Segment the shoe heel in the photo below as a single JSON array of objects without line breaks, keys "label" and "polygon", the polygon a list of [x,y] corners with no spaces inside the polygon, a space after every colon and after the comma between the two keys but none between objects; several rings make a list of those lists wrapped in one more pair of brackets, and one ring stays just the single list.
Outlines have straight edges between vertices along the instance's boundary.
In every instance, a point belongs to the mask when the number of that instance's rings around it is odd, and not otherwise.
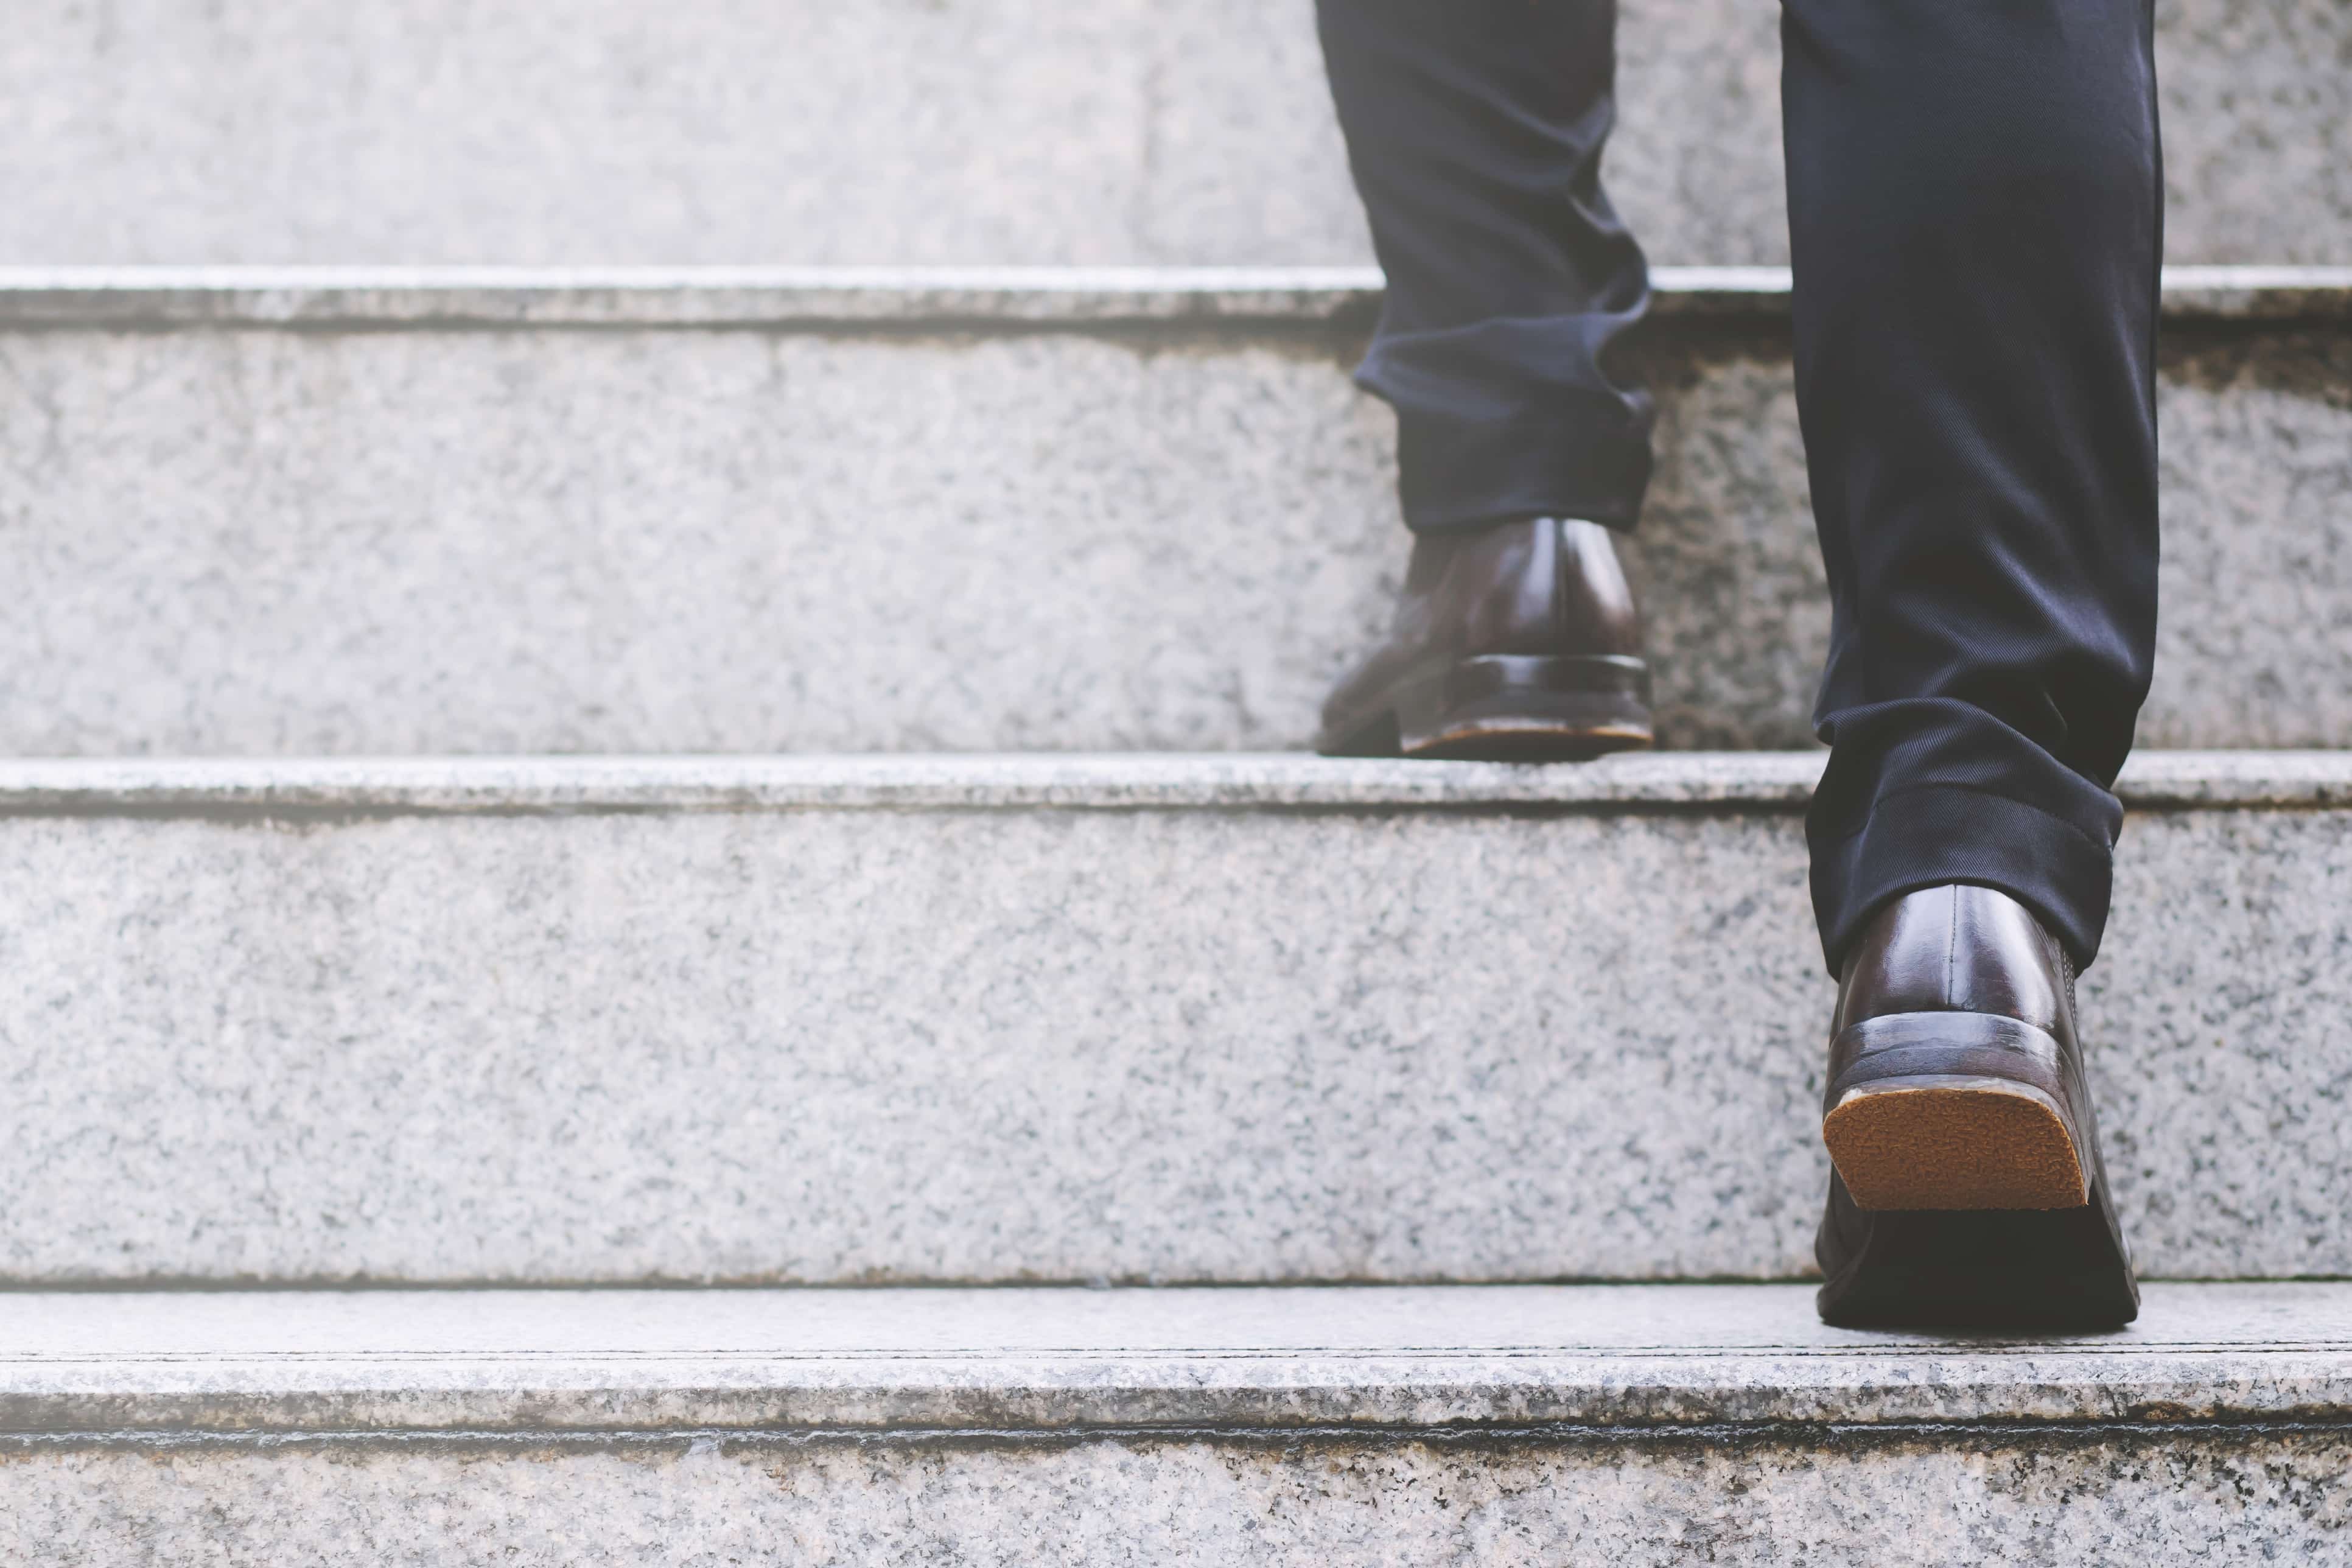
[{"label": "shoe heel", "polygon": [[1638,658],[1599,656],[1488,656],[1467,659],[1398,691],[1393,709],[1399,754],[1412,757],[1513,761],[1574,761],[1653,744],[1647,668]]},{"label": "shoe heel", "polygon": [[2017,1331],[2097,1331],[2116,1329],[2137,1318],[2140,1299],[2106,1193],[2095,1185],[2090,1205],[2070,1209],[2031,1211],[1918,1211],[1857,1214],[1851,1195],[1833,1177],[1829,1223],[1861,1227],[1864,1237],[1847,1265],[1826,1279],[1817,1298],[1821,1316],[1829,1324],[1861,1328],[1964,1329]]},{"label": "shoe heel", "polygon": [[1854,1026],[1837,1041],[1833,1059],[1846,1064],[1832,1081],[1822,1136],[1855,1205],[1864,1211],[2053,1210],[2080,1208],[2090,1202],[2091,1178],[2084,1138],[2070,1110],[2057,1042],[2044,1032],[2015,1019],[1983,1015],[1935,1013],[1888,1016]]}]

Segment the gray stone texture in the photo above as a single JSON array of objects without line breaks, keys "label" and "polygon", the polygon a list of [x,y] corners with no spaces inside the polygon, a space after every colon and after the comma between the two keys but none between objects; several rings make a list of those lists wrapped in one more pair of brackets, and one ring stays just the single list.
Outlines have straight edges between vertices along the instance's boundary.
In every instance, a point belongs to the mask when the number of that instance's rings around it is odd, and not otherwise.
[{"label": "gray stone texture", "polygon": [[[0,811],[41,817],[63,815],[217,821],[345,821],[363,817],[758,813],[807,810],[1170,809],[1402,812],[1424,807],[1720,807],[1736,810],[1802,810],[1822,769],[1822,753],[1622,753],[1588,767],[1332,760],[1293,753],[1077,754],[494,758],[12,760],[0,768]],[[2352,772],[2336,753],[2162,752],[2137,758],[2118,786],[2136,803],[2147,775],[2162,805],[2343,806],[2352,790]]]},{"label": "gray stone texture", "polygon": [[2344,1483],[2352,1447],[2342,1428],[2265,1430],[2127,1428],[2059,1442],[2032,1432],[1973,1436],[1966,1447],[1929,1435],[1760,1443],[1634,1434],[1614,1442],[1536,1436],[1507,1443],[1322,1436],[1273,1446],[1145,1434],[1045,1447],[770,1445],[722,1438],[596,1445],[175,1447],[154,1451],[44,1446],[0,1466],[0,1552],[57,1565],[497,1564],[872,1565],[1030,1568],[1036,1564],[1335,1568],[1409,1563],[1484,1568],[1677,1568],[1689,1563],[1812,1568],[1934,1568],[1986,1561],[2154,1568],[2337,1561],[2351,1548]]},{"label": "gray stone texture", "polygon": [[[0,626],[0,749],[18,754],[1282,749],[1306,745],[1329,680],[1384,627],[1406,543],[1393,519],[1391,419],[1347,383],[1357,340],[1308,294],[1274,290],[1248,307],[1286,320],[1060,331],[379,330],[22,331],[0,337],[0,570],[16,596]],[[2162,405],[2167,547],[2158,673],[2141,737],[2164,747],[2352,745],[2352,335],[2337,325],[2185,321],[2171,334]],[[1633,568],[1648,600],[1664,745],[1801,746],[1827,625],[1782,327],[1768,316],[1661,321],[1641,365],[1661,392],[1660,468]],[[1139,289],[1133,309],[1190,308]]]},{"label": "gray stone texture", "polygon": [[[53,328],[151,329],[232,325],[379,331],[404,327],[677,327],[940,329],[1230,323],[1297,326],[1374,320],[1386,281],[1378,267],[667,266],[230,266],[0,267],[0,331]],[[2168,268],[2163,289],[2166,309],[2231,319],[2338,319],[2352,314],[2352,267]],[[1788,268],[1707,267],[1653,270],[1654,313],[1787,314],[1792,282]]]},{"label": "gray stone texture", "polygon": [[[401,327],[668,327],[961,329],[1135,326],[1370,324],[1379,308],[1385,279],[1377,267],[670,266],[0,266],[0,331],[43,328],[153,329],[231,325],[380,330]],[[2167,265],[2161,285],[2162,313],[2171,321],[2325,322],[2352,319],[2352,265]],[[1654,266],[1648,316],[1780,320],[1789,315],[1793,279],[1787,266]]]},{"label": "gray stone texture", "polygon": [[[1362,259],[1368,247],[1329,109],[1307,0],[1055,5],[1044,0],[575,0],[557,10],[436,0],[109,0],[20,8],[0,37],[0,95],[15,120],[0,148],[0,260],[55,262],[1328,262]],[[2352,261],[2352,21],[2337,0],[2164,0],[2158,5],[2171,254],[2180,261]],[[1609,155],[1612,189],[1655,260],[1717,264],[1784,260],[1775,7],[1727,0],[1628,0],[1622,32],[1622,130]]]},{"label": "gray stone texture", "polygon": [[0,1293],[0,1454],[25,1449],[6,1438],[159,1441],[177,1436],[709,1434],[1039,1436],[1101,1429],[1182,1428],[1276,1434],[1337,1427],[1475,1433],[1538,1426],[1784,1428],[1794,1422],[1861,1427],[2179,1422],[2344,1424],[2352,1418],[2352,1286],[2337,1283],[2151,1284],[2140,1322],[2123,1333],[2046,1337],[1870,1332],[1822,1327],[1805,1285],[1627,1285],[1165,1289]]},{"label": "gray stone texture", "polygon": [[[0,827],[0,1276],[11,1280],[983,1281],[1791,1278],[1804,1272],[1826,1171],[1815,1124],[1828,988],[1809,921],[1800,818],[1804,758],[1659,759],[1580,771],[1150,758],[974,763],[961,804],[942,759],[913,764],[894,801],[882,759],[854,761],[836,805],[822,803],[824,764],[682,763],[669,810],[639,764],[444,763],[385,776],[246,763],[184,787],[98,764],[12,768]],[[2084,993],[2108,1160],[2144,1270],[2156,1276],[2263,1277],[2352,1273],[2352,1124],[2343,1017],[2352,1011],[2352,779],[2342,759],[2298,758],[2267,791],[2238,766],[2163,768],[2125,838],[2110,942]],[[536,770],[545,782],[500,802],[498,781]],[[2274,805],[2191,805],[2200,793]]]},{"label": "gray stone texture", "polygon": [[395,1563],[968,1564],[1368,1565],[1394,1563],[1662,1568],[1691,1563],[1899,1568],[2000,1560],[2139,1568],[2330,1560],[2347,1549],[2344,1476],[2352,1450],[2341,1430],[2217,1432],[2121,1431],[2071,1443],[1996,1434],[1966,1449],[1924,1436],[1802,1447],[1637,1436],[1613,1446],[1558,1439],[1474,1446],[1421,1439],[1318,1439],[1273,1447],[1141,1436],[1041,1449],[614,1444],[589,1452],[520,1445],[480,1454],[431,1448],[37,1452],[0,1473],[9,1508],[0,1539],[48,1563],[270,1563],[353,1559]]},{"label": "gray stone texture", "polygon": [[1820,1326],[1802,1286],[1179,1291],[458,1292],[0,1295],[0,1557],[59,1563],[1018,1563],[1933,1564],[1989,1560],[2152,1565],[2332,1560],[2352,1531],[2342,1476],[2352,1462],[2352,1287],[2276,1285],[2151,1286],[2141,1323],[2125,1333],[2047,1342],[1843,1331]]}]

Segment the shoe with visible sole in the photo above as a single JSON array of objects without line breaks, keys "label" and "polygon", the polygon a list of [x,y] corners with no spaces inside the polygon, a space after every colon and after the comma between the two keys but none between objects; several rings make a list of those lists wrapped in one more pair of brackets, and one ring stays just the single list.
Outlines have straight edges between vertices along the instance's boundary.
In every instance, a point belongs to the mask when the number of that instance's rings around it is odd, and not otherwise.
[{"label": "shoe with visible sole", "polygon": [[2103,1330],[2133,1321],[2139,1304],[2126,1246],[2110,1198],[2077,1032],[2073,961],[2022,904],[1992,889],[1956,884],[1898,898],[1876,916],[1847,959],[1832,1034],[1822,1131],[1835,1170],[1816,1252],[1826,1279],[1818,1301],[1824,1321],[1852,1326]]},{"label": "shoe with visible sole", "polygon": [[1538,518],[1417,537],[1394,627],[1386,641],[1339,684],[1327,702],[1317,749],[1326,754],[1528,761],[1578,760],[1652,744],[1647,668],[1640,654],[1640,617],[1607,530],[1588,521]]}]

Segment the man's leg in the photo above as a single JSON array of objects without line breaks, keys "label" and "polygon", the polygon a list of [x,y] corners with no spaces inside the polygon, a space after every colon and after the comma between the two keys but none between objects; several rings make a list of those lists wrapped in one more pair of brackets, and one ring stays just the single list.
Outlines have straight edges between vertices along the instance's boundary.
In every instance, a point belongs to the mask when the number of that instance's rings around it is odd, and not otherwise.
[{"label": "man's leg", "polygon": [[[2048,1220],[2050,1257],[2091,1247],[2105,1200],[2073,1033],[2072,970],[2091,962],[2102,939],[2121,809],[2110,788],[2128,749],[2153,660],[2158,555],[2154,387],[2161,198],[2149,0],[1784,0],[1784,93],[1800,405],[1833,612],[1832,648],[1815,719],[1832,755],[1809,822],[1814,899],[1826,955],[1846,980],[1826,1131],[1845,1189],[1867,1206],[1825,1226],[1823,1263],[1833,1278],[1868,1240],[1867,1209],[2033,1209],[2072,1202],[2062,1142],[2092,1191],[2073,1231]],[[2009,1097],[1961,1092],[1966,1061],[2022,1075]],[[1971,1217],[1992,1254],[2016,1254],[2024,1229]],[[1915,1256],[1955,1255],[1946,1234]],[[1927,1070],[1938,1038],[1952,1071]]]},{"label": "man's leg", "polygon": [[1609,367],[1611,345],[1641,317],[1648,294],[1643,258],[1602,195],[1598,164],[1612,119],[1614,0],[1319,0],[1318,17],[1330,82],[1389,291],[1360,383],[1398,411],[1402,511],[1418,542],[1397,636],[1339,689],[1327,715],[1326,749],[1489,754],[1577,754],[1647,741],[1637,628],[1606,531],[1632,528],[1649,474],[1651,405]]},{"label": "man's leg", "polygon": [[2109,789],[2128,749],[2153,658],[2158,551],[2153,383],[2161,194],[2147,0],[1785,0],[1784,90],[1800,405],[1833,612],[1832,647],[1815,721],[1833,756],[1811,822],[1816,908],[1832,966],[1867,916],[1895,893],[1938,883],[1983,882],[2024,901],[2087,963],[2100,944],[2121,809]]},{"label": "man's leg", "polygon": [[1650,469],[1649,402],[1603,367],[1608,347],[1639,318],[1649,296],[1643,256],[1602,195],[1599,163],[1612,121],[1614,0],[1318,0],[1318,20],[1331,87],[1389,291],[1377,335],[1359,379],[1399,411],[1402,502],[1409,528],[1433,532],[1540,514],[1584,517],[1621,530],[1633,526]]}]

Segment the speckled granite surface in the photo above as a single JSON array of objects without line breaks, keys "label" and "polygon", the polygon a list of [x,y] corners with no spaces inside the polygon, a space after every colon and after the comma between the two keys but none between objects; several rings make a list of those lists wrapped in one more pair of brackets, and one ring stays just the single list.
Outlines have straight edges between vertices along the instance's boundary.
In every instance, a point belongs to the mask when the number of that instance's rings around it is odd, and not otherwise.
[{"label": "speckled granite surface", "polygon": [[1815,1323],[1803,1288],[1144,1292],[509,1293],[0,1298],[0,1553],[54,1563],[1937,1563],[2000,1560],[2139,1565],[2328,1560],[2347,1543],[2352,1287],[2153,1287],[2141,1326],[2122,1334],[2042,1343],[1838,1332]]},{"label": "speckled granite surface", "polygon": [[[1828,994],[1807,912],[1798,802],[1811,762],[1774,757],[1641,760],[1557,773],[1276,759],[1048,759],[889,763],[676,763],[667,810],[656,763],[410,764],[286,769],[292,805],[270,812],[265,764],[88,766],[10,769],[0,831],[0,1034],[11,1046],[0,1120],[0,1276],[15,1279],[1007,1280],[1790,1277],[1804,1269],[1825,1172],[1814,1129]],[[2115,930],[2084,994],[2110,1164],[2146,1272],[2217,1277],[2352,1273],[2347,951],[2352,951],[2352,813],[2332,808],[2346,764],[2306,756],[2266,785],[2242,766],[2157,761],[2123,847]],[[2278,808],[2183,808],[2200,795]]]},{"label": "speckled granite surface", "polygon": [[[604,814],[753,814],[819,808],[916,810],[1057,808],[1077,811],[1293,809],[1387,812],[1425,807],[1584,811],[1715,808],[1768,815],[1802,810],[1822,770],[1824,752],[1620,752],[1587,763],[1553,766],[1319,757],[1302,753],[946,753],[738,756],[0,759],[0,811],[17,815],[299,822],[406,816]],[[2128,759],[2116,788],[2132,810],[2352,808],[2352,752],[2140,751]]]},{"label": "speckled granite surface", "polygon": [[1087,1441],[1048,1448],[775,1447],[717,1440],[573,1447],[175,1448],[158,1453],[46,1449],[0,1464],[0,1550],[58,1564],[256,1564],[346,1561],[425,1565],[676,1564],[701,1568],[749,1565],[1199,1565],[1289,1568],[1433,1563],[1480,1568],[1672,1568],[1691,1563],[1812,1568],[1935,1568],[1992,1561],[2158,1568],[2335,1561],[2352,1534],[2342,1482],[2352,1451],[2343,1432],[2188,1430],[2126,1430],[2059,1442],[2037,1434],[1989,1435],[1963,1446],[1920,1436],[1816,1445],[1647,1438],[1617,1444],[1455,1445],[1402,1438],[1248,1446],[1176,1438]]},{"label": "speckled granite surface", "polygon": [[[1038,0],[824,5],[821,0],[671,0],[655,26],[638,0],[571,0],[558,16],[444,0],[374,0],[334,6],[223,0],[206,5],[34,7],[0,36],[0,95],[33,131],[0,148],[0,261],[1308,261],[1356,260],[1367,247],[1324,85],[1307,3],[1097,1],[1079,13]],[[2352,260],[2352,26],[2336,0],[2165,0],[2157,7],[2171,247],[2177,260]],[[1611,187],[1654,259],[1714,263],[1784,260],[1776,8],[1728,0],[1628,0],[1620,41],[1622,113],[1608,165]]]},{"label": "speckled granite surface", "polygon": [[[918,322],[942,329],[1366,325],[1379,308],[1385,279],[1373,266],[1144,267],[897,266],[0,266],[0,329],[280,326],[381,330],[397,327],[655,327],[818,328]],[[2352,318],[2352,265],[2168,265],[2161,304],[2168,321],[2324,322]],[[1653,266],[1650,318],[1780,318],[1789,313],[1792,276],[1786,266]]]},{"label": "speckled granite surface", "polygon": [[[721,756],[0,759],[0,810],[30,816],[81,816],[228,820],[629,813],[770,813],[813,808],[938,810],[1054,807],[1078,811],[1302,809],[1388,811],[1419,808],[1721,806],[1744,810],[1802,810],[1821,773],[1824,752],[1622,752],[1583,764],[1548,766],[1324,758],[1300,753],[1062,753]],[[2352,796],[2352,753],[2142,753],[2119,786],[2137,790],[2143,776],[2162,798],[2197,804],[2336,805]]]},{"label": "speckled granite surface", "polygon": [[[26,332],[0,338],[0,468],[8,472],[0,574],[17,593],[0,626],[0,750],[18,754],[1287,748],[1307,744],[1328,685],[1385,627],[1406,544],[1391,494],[1391,421],[1347,384],[1348,333],[1297,324],[1272,330],[921,338],[715,331]],[[2352,331],[2214,324],[2175,334],[2162,406],[2167,542],[2158,669],[2142,739],[2166,746],[2352,745]],[[1828,624],[1780,325],[1664,322],[1643,366],[1662,393],[1661,467],[1633,568],[1646,595],[1663,742],[1679,747],[1803,745]]]},{"label": "speckled granite surface", "polygon": [[1806,1286],[1499,1286],[1317,1289],[0,1293],[0,1436],[110,1441],[148,1435],[700,1433],[1024,1435],[1146,1427],[1279,1433],[1329,1427],[1470,1432],[1556,1425],[1620,1427],[2158,1423],[2343,1425],[2352,1421],[2352,1286],[2319,1282],[2150,1286],[2140,1322],[2121,1332],[2054,1338],[1867,1332],[1822,1327]]}]

